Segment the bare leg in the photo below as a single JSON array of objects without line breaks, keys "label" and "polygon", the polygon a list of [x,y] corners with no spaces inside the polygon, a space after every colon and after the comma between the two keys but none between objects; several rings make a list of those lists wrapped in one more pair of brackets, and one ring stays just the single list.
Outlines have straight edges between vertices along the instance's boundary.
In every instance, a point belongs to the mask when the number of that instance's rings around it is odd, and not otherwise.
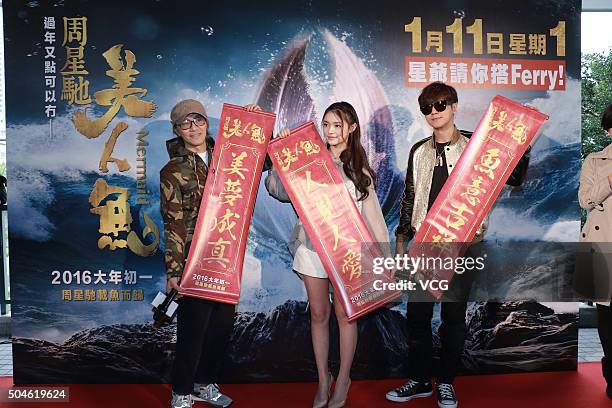
[{"label": "bare leg", "polygon": [[310,305],[311,325],[311,335],[319,381],[314,406],[317,406],[317,402],[322,402],[324,407],[328,397],[329,387],[330,383],[328,362],[329,346],[329,320],[331,309],[329,298],[328,279],[317,278],[304,276],[304,280]]},{"label": "bare leg", "polygon": [[334,395],[330,401],[330,405],[339,403],[345,400],[350,386],[350,373],[356,348],[358,336],[357,321],[349,322],[344,310],[339,300],[334,299],[334,307],[339,327],[340,351],[340,368],[334,391]]}]

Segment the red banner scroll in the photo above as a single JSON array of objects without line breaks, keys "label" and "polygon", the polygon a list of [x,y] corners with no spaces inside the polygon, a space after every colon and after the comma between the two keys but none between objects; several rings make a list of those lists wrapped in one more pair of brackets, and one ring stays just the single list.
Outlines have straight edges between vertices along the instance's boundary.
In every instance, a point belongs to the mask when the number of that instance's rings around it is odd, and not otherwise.
[{"label": "red banner scroll", "polygon": [[379,247],[373,243],[373,239],[351,196],[345,186],[341,175],[332,160],[313,123],[309,122],[293,130],[289,136],[271,141],[268,148],[268,152],[293,205],[296,210],[331,281],[337,296],[341,301],[349,320],[354,320],[401,296],[401,292],[375,289],[383,287],[382,283],[394,282],[389,273],[377,274],[372,272],[372,259],[384,256]]},{"label": "red banner scroll", "polygon": [[181,281],[181,294],[226,303],[237,304],[239,298],[243,264],[248,232],[267,148],[274,126],[276,114],[264,112],[248,112],[242,107],[224,103],[214,151],[203,195],[197,222],[185,269]]},{"label": "red banner scroll", "polygon": [[[548,116],[532,108],[527,107],[498,95],[493,99],[471,138],[469,143],[436,199],[414,239],[408,255],[415,258],[420,256],[444,258],[462,256],[457,251],[466,247],[452,243],[469,243],[496,200],[502,188],[542,124]],[[427,278],[451,280],[454,270],[444,269],[433,271],[419,271]],[[430,293],[438,298],[443,294],[440,290],[429,289]]]}]

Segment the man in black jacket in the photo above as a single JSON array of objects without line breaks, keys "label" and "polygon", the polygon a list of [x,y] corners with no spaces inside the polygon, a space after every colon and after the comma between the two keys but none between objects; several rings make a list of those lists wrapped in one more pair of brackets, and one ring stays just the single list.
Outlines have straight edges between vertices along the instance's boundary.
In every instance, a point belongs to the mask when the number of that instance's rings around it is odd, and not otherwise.
[{"label": "man in black jacket", "polygon": [[[433,130],[433,135],[416,143],[410,152],[400,213],[400,221],[396,233],[396,254],[403,256],[407,251],[407,244],[414,237],[469,141],[471,133],[460,131],[455,126],[454,119],[458,104],[457,91],[452,87],[440,82],[433,82],[423,89],[418,99],[421,111]],[[390,401],[407,402],[414,398],[431,396],[433,392],[432,381],[432,358],[433,352],[431,323],[435,298],[427,294],[419,294],[417,301],[409,301],[407,308],[407,321],[409,332],[409,379],[406,384],[388,392],[385,397]],[[450,286],[462,296],[461,301],[441,302],[441,323],[439,331],[441,342],[440,366],[436,382],[438,405],[442,408],[455,408],[458,403],[452,383],[461,360],[466,334],[465,316],[467,305],[467,295],[471,283],[468,276],[455,276]],[[529,159],[529,148],[506,183],[517,187],[524,179]],[[474,243],[482,240],[487,228],[487,217],[475,234]]]}]

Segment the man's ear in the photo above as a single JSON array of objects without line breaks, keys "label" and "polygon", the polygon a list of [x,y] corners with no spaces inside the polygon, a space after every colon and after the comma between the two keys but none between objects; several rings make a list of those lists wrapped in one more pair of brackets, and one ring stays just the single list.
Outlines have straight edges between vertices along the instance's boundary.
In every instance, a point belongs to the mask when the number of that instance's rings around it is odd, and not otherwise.
[{"label": "man's ear", "polygon": [[458,108],[458,103],[453,103],[451,106],[451,107],[453,111],[453,113],[456,113]]}]

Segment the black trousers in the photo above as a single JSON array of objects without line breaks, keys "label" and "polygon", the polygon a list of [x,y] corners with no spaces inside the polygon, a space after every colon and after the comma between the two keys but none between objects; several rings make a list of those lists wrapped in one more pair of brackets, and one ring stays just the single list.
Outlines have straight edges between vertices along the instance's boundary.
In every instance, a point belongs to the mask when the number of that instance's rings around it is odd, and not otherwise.
[{"label": "black trousers", "polygon": [[[422,382],[429,382],[433,376],[432,368],[433,360],[432,331],[431,323],[433,315],[434,302],[409,302],[407,306],[407,322],[409,334],[409,366],[408,373],[410,379]],[[439,328],[439,335],[441,342],[440,366],[437,375],[437,381],[452,384],[460,363],[466,336],[466,328],[465,315],[467,306],[467,302],[441,302],[441,324]]]},{"label": "black trousers", "polygon": [[[474,278],[474,271],[461,274],[456,274],[451,281],[449,289],[442,298],[441,305],[441,322],[438,333],[441,343],[441,349],[439,370],[436,376],[438,383],[447,383],[452,384],[460,365],[467,333],[466,318],[467,301]],[[426,291],[417,291],[409,293],[409,300],[407,306],[407,320],[409,343],[408,360],[408,375],[410,379],[421,382],[429,382],[434,375],[433,368],[432,319],[436,299]],[[472,257],[472,252],[467,253]]]},{"label": "black trousers", "polygon": [[173,391],[178,394],[185,395],[191,393],[195,383],[209,384],[217,382],[225,352],[233,327],[235,306],[233,305],[190,297],[182,297],[179,301],[179,305],[177,313],[177,335],[176,354],[173,367]]},{"label": "black trousers", "polygon": [[612,361],[612,308],[610,307],[597,304],[598,328],[599,335],[605,357],[608,361]]}]

